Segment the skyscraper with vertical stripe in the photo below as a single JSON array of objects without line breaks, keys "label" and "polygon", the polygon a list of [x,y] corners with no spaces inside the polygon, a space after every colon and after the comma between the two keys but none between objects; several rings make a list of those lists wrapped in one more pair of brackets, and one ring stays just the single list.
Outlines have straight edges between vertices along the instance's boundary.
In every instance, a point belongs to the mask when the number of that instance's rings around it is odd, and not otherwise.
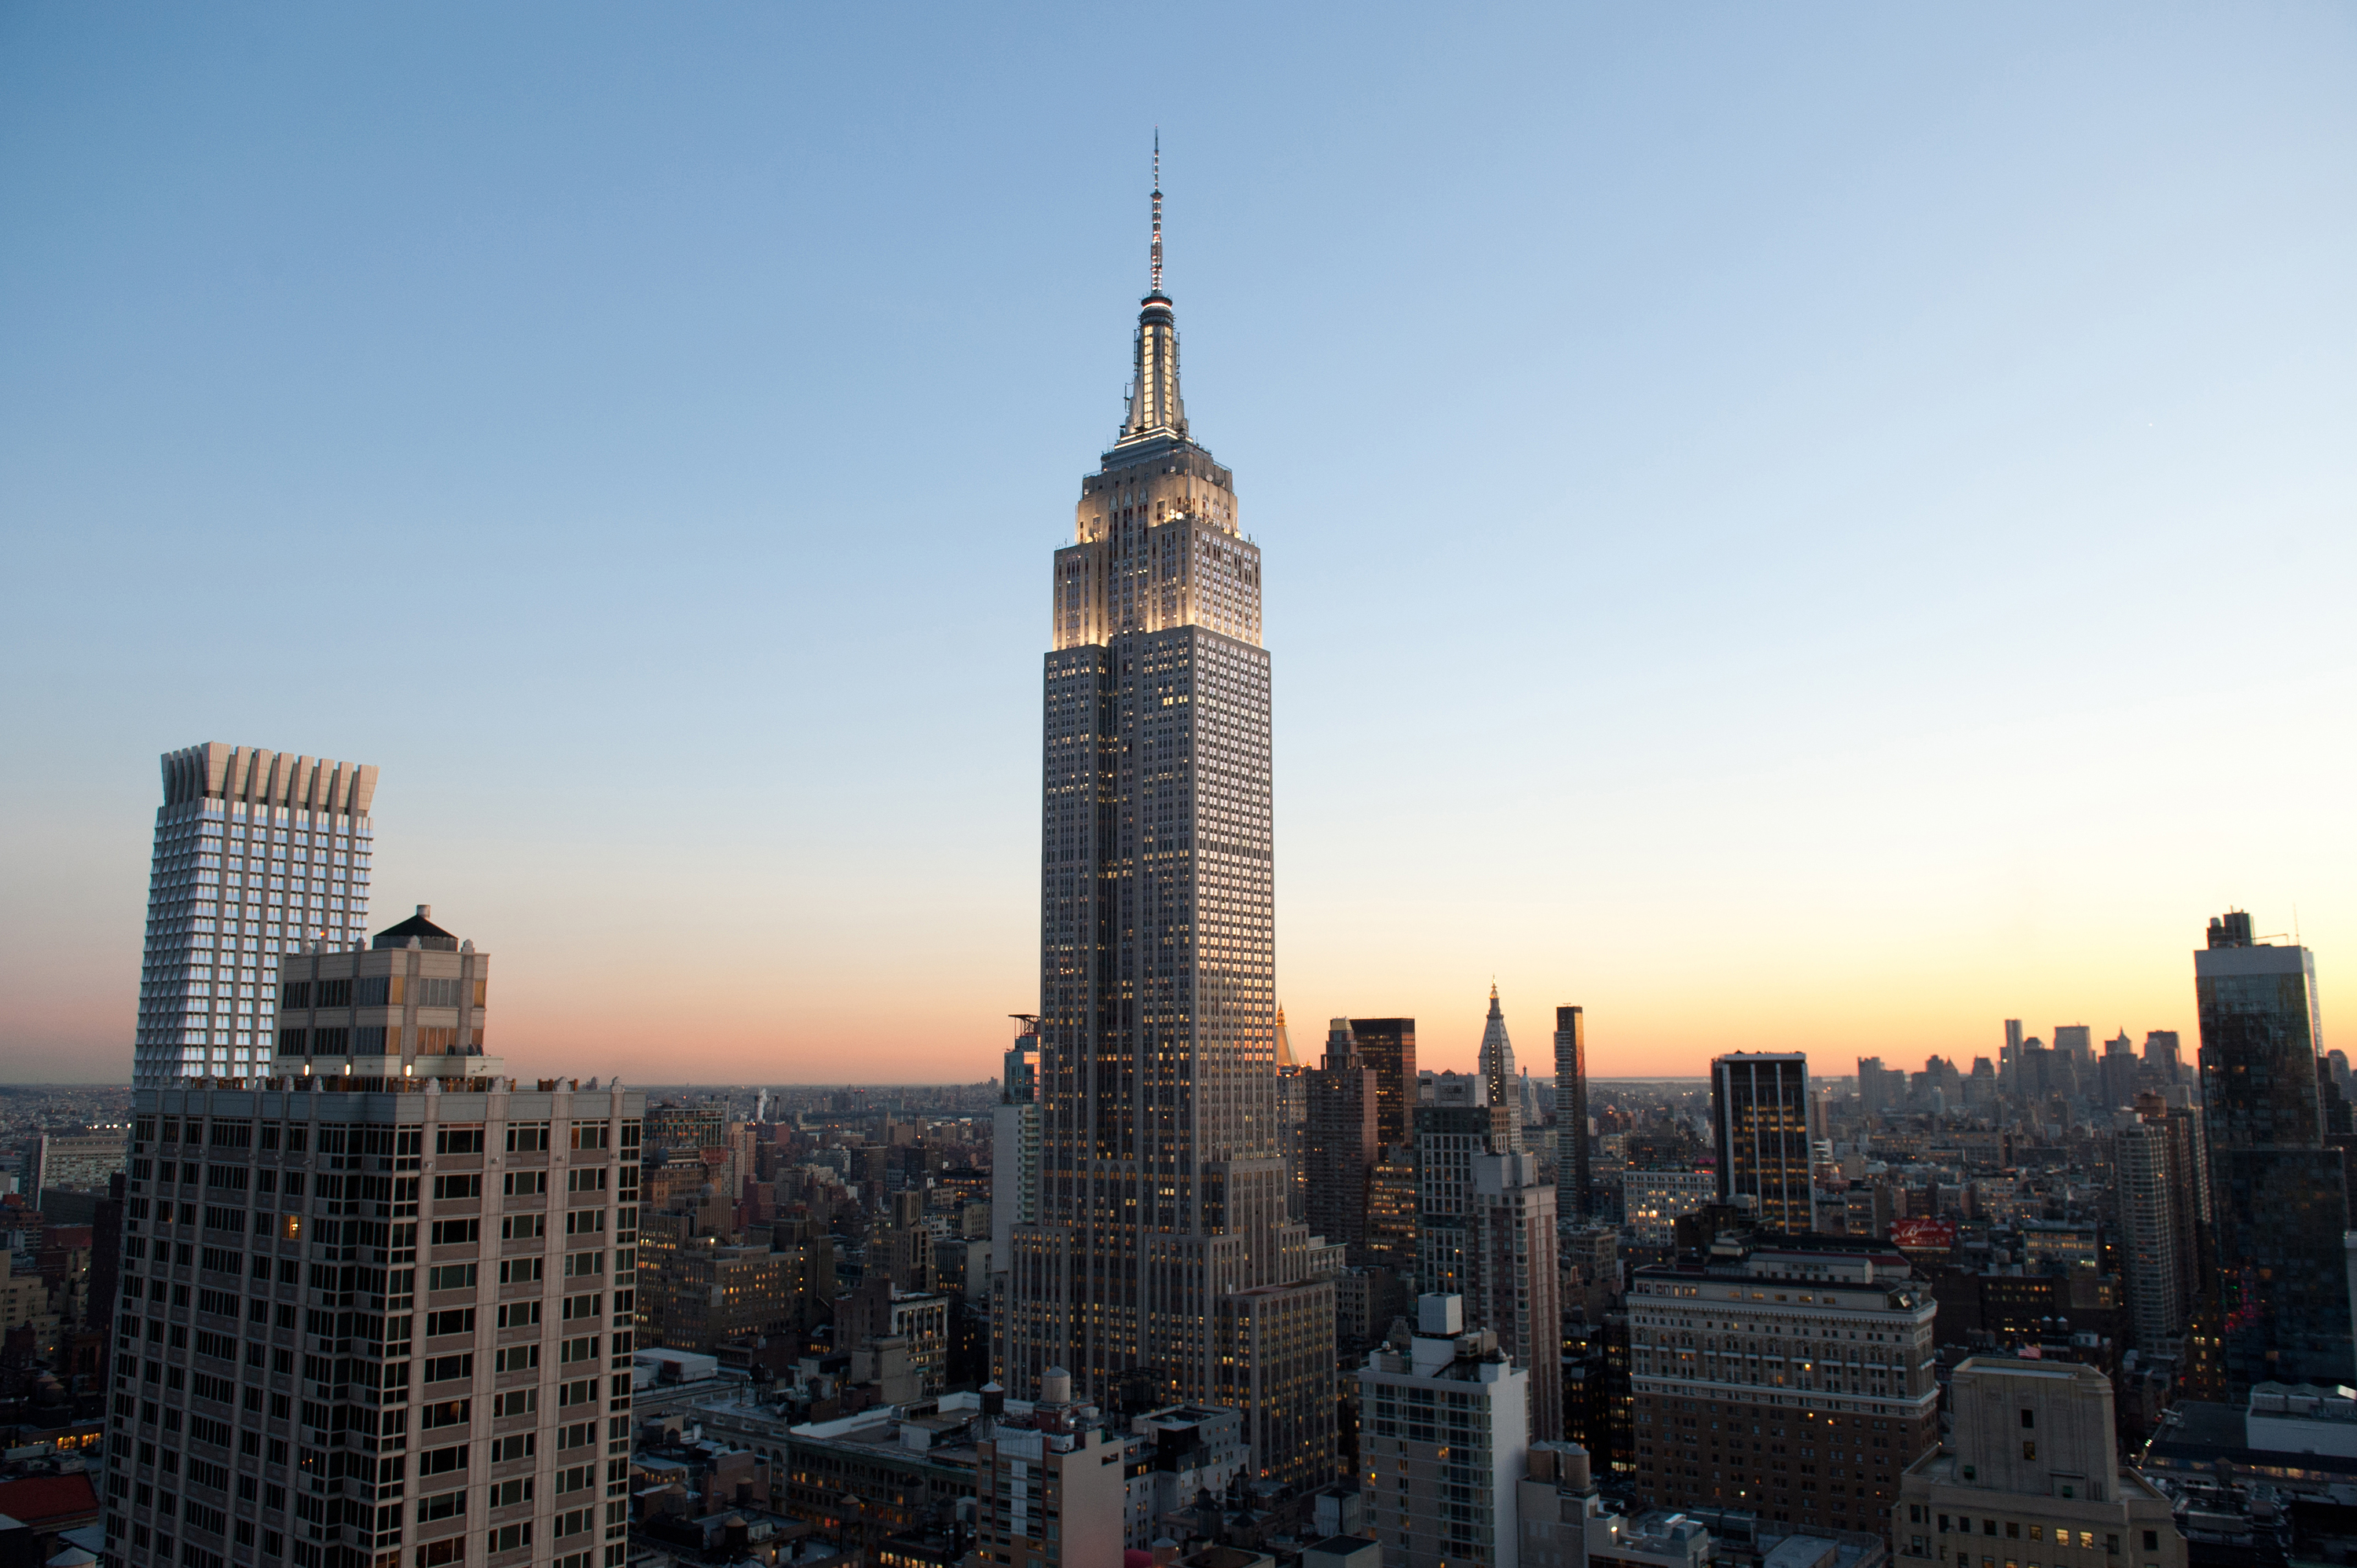
[{"label": "skyscraper with vertical stripe", "polygon": [[1803,1053],[1737,1053],[1714,1058],[1712,1103],[1719,1197],[1722,1201],[1753,1203],[1760,1224],[1769,1230],[1803,1233],[1813,1230],[1813,1200],[1807,1112],[1807,1070]]},{"label": "skyscraper with vertical stripe", "polygon": [[1082,479],[1073,542],[1055,553],[1044,697],[1040,1016],[1040,1221],[1017,1227],[1009,1251],[1002,1380],[1014,1397],[1032,1397],[1051,1366],[1071,1371],[1076,1393],[1105,1400],[1121,1388],[1245,1408],[1258,1471],[1285,1481],[1329,1479],[1334,1435],[1332,1286],[1307,1279],[1308,1230],[1289,1220],[1276,1112],[1269,655],[1261,644],[1260,552],[1240,530],[1232,476],[1191,437],[1182,401],[1173,304],[1163,289],[1157,166],[1149,289],[1137,321],[1126,418],[1098,471]]}]

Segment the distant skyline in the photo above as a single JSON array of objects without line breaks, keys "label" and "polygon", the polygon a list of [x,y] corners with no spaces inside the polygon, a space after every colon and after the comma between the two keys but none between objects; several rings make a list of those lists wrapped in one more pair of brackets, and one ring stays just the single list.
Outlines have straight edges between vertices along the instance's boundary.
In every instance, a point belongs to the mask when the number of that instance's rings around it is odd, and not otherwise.
[{"label": "distant skyline", "polygon": [[377,763],[377,926],[421,903],[499,959],[498,1050],[517,1073],[717,1082],[965,1082],[992,1074],[1011,1013],[1037,1006],[1039,706],[1049,553],[1116,424],[1146,261],[1146,149],[1158,124],[1192,432],[1239,475],[1242,524],[1262,549],[1275,682],[1277,990],[1307,1057],[1332,1015],[1416,1017],[1421,1065],[1471,1070],[1493,976],[1510,1028],[1542,1038],[1556,1004],[1585,1006],[1592,1078],[1699,1077],[1719,1051],[1994,1058],[2005,1018],[2196,1037],[2191,952],[2230,906],[2315,949],[2325,1004],[2357,939],[2357,655],[2341,627],[2357,567],[2357,15],[2338,7],[1363,8],[1347,29],[1313,12],[648,10],[522,4],[495,9],[14,8],[0,19],[0,571],[12,763],[0,788],[0,1080],[127,1081],[158,753],[211,739]]}]

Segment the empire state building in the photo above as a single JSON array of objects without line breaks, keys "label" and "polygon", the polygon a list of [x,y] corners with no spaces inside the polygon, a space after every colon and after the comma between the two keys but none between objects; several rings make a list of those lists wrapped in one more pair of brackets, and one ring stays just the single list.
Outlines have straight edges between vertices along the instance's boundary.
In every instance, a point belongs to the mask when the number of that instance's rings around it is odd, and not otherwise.
[{"label": "empire state building", "polygon": [[1261,553],[1241,532],[1232,474],[1192,439],[1181,398],[1176,316],[1162,285],[1161,197],[1157,174],[1149,293],[1141,304],[1126,419],[1097,472],[1082,478],[1072,543],[1055,553],[1044,696],[1040,1010],[1039,1221],[1015,1228],[1007,1267],[1002,1381],[1014,1397],[1031,1397],[1050,1368],[1065,1369],[1083,1398],[1211,1402],[1246,1410],[1256,1468],[1267,1477],[1316,1484],[1330,1478],[1335,1429],[1333,1287],[1310,1274],[1310,1235],[1289,1219],[1277,1122],[1269,656],[1261,642]]}]

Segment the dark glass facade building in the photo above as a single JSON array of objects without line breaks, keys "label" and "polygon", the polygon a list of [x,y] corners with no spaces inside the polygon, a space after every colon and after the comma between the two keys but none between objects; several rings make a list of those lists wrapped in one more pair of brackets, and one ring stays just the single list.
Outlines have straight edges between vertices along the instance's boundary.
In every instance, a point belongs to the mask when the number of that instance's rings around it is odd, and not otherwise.
[{"label": "dark glass facade building", "polygon": [[1723,1203],[1753,1199],[1760,1225],[1770,1230],[1806,1232],[1813,1230],[1813,1206],[1808,1128],[1806,1058],[1799,1053],[1731,1053],[1712,1060],[1712,1104],[1718,1196]]},{"label": "dark glass facade building", "polygon": [[1307,1111],[1303,1156],[1307,1221],[1312,1232],[1345,1248],[1348,1263],[1357,1268],[1370,1262],[1367,1242],[1369,1188],[1380,1151],[1377,1136],[1377,1074],[1361,1060],[1346,1020],[1337,1019],[1330,1033],[1323,1067],[1306,1075]]},{"label": "dark glass facade building", "polygon": [[1585,1224],[1590,1217],[1590,1164],[1586,1101],[1584,1015],[1581,1006],[1566,1005],[1556,1008],[1555,1053],[1555,1110],[1559,1220],[1566,1226]]},{"label": "dark glass facade building", "polygon": [[2209,1149],[2217,1267],[2215,1318],[2225,1396],[2238,1402],[2257,1381],[2344,1383],[2357,1377],[2344,1236],[2350,1220],[2344,1151],[2328,1142],[2317,1053],[2321,1029],[2312,956],[2305,948],[2256,942],[2248,915],[2237,912],[2212,920],[2206,948],[2194,953],[2201,1038],[2200,1063]]},{"label": "dark glass facade building", "polygon": [[1417,1083],[1415,1026],[1414,1018],[1354,1018],[1348,1021],[1361,1060],[1376,1070],[1378,1097],[1377,1134],[1381,1145],[1409,1144],[1414,1142]]}]

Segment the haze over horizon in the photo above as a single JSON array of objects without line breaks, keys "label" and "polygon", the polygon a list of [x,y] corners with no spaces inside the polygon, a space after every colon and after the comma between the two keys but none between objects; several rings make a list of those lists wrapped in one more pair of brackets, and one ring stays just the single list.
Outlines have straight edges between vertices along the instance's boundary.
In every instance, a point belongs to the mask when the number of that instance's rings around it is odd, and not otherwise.
[{"label": "haze over horizon", "polygon": [[2326,997],[2357,940],[2349,595],[2357,326],[2357,15],[2325,5],[2244,8],[1366,9],[1354,27],[1239,6],[1155,15],[427,5],[388,11],[16,9],[0,16],[0,481],[15,757],[0,816],[0,1078],[127,1081],[158,753],[211,739],[378,764],[375,928],[423,903],[494,957],[490,1048],[515,1073],[720,1083],[969,1082],[993,1074],[1010,1014],[1038,1005],[1039,699],[1050,555],[1115,424],[1146,265],[1146,146],[1158,124],[1189,413],[1263,551],[1275,706],[1278,982],[1298,1056],[1315,1060],[1330,1015],[1415,1016],[1422,1066],[1469,1069],[1493,976],[1523,1065],[1547,1072],[1554,1006],[1586,1006],[1593,1077],[1695,1077],[1717,1051],[1806,1049],[1820,1072],[1997,1054],[2003,1019],[2195,1036],[2190,950],[2230,906],[2314,948]]}]

